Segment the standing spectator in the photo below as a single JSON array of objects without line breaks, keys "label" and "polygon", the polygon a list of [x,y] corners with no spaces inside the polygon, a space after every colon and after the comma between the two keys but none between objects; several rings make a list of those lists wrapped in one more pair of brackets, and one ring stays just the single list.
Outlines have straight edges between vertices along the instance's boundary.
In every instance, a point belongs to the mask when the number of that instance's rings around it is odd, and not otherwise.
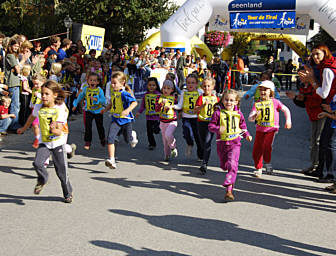
[{"label": "standing spectator", "polygon": [[32,52],[33,57],[34,56],[39,55],[44,53],[42,52],[41,51],[41,42],[39,41],[34,41],[33,44],[34,48]]},{"label": "standing spectator", "polygon": [[185,51],[183,54],[179,55],[180,50],[178,48],[177,52],[177,56],[176,71],[178,79],[178,87],[182,89],[185,83],[184,68],[186,66]]},{"label": "standing spectator", "polygon": [[239,70],[235,72],[236,89],[240,89],[242,86],[242,75],[243,75],[245,71],[244,70],[244,66],[245,68],[244,62],[241,56],[239,55],[237,55],[237,70]]},{"label": "standing spectator", "polygon": [[[289,59],[286,65],[285,70],[285,74],[292,74],[294,69],[293,60],[291,59]],[[292,90],[292,76],[286,76],[286,90]]]},{"label": "standing spectator", "polygon": [[61,48],[58,49],[57,56],[57,60],[55,61],[59,62],[62,61],[66,58],[68,58],[67,51],[68,50],[69,50],[72,43],[72,41],[66,38],[62,40],[62,43]]},{"label": "standing spectator", "polygon": [[46,60],[48,57],[48,52],[51,50],[53,50],[57,52],[59,48],[61,45],[61,41],[60,37],[56,36],[52,36],[50,39],[50,46],[47,47],[43,52],[43,54]]},{"label": "standing spectator", "polygon": [[3,70],[4,70],[5,64],[5,54],[6,56],[5,50],[3,46],[3,41],[5,37],[5,35],[4,34],[0,32],[0,69]]}]

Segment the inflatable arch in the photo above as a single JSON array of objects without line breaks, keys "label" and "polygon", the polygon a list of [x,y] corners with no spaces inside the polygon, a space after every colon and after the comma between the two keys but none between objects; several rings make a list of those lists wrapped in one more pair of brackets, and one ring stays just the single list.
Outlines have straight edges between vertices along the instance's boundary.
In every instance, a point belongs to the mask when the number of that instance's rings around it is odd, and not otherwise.
[{"label": "inflatable arch", "polygon": [[[163,47],[180,48],[184,48],[188,52],[192,51],[189,47],[191,38],[198,33],[198,31],[204,27],[214,13],[218,12],[230,21],[230,13],[234,12],[247,11],[262,12],[266,10],[271,11],[285,11],[289,8],[297,14],[303,14],[308,15],[322,26],[332,37],[336,38],[336,0],[187,0],[161,27],[161,44]],[[243,28],[240,32],[244,32]]]}]

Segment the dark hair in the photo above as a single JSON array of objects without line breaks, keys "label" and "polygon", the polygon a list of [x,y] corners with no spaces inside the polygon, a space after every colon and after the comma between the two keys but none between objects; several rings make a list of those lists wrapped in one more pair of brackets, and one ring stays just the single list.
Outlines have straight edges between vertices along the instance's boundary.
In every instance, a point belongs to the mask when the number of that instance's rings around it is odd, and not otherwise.
[{"label": "dark hair", "polygon": [[16,44],[19,44],[18,40],[17,40],[13,38],[11,39],[10,40],[7,47],[7,52],[12,54],[16,54],[14,55],[18,56],[18,54],[19,48],[18,51],[15,53],[16,52],[12,52],[11,47]]},{"label": "dark hair", "polygon": [[100,78],[98,74],[94,72],[89,72],[88,76],[86,77],[88,78],[92,76],[96,76],[98,81],[100,82]]},{"label": "dark hair", "polygon": [[272,80],[272,71],[271,70],[267,70],[263,71],[260,75],[260,80],[262,76],[266,76],[269,78],[266,80]]},{"label": "dark hair", "polygon": [[159,83],[156,77],[149,77],[147,83],[148,85],[148,82],[153,82],[157,85],[156,86],[155,90],[158,91],[160,90]]},{"label": "dark hair", "polygon": [[57,98],[55,100],[55,104],[60,105],[63,103],[66,97],[65,92],[62,88],[61,85],[56,82],[52,80],[49,80],[43,84],[42,87],[42,88],[44,87],[49,89],[54,93],[52,94],[57,94]]},{"label": "dark hair", "polygon": [[187,80],[187,79],[192,78],[196,80],[196,84],[197,83],[199,82],[198,77],[199,76],[194,73],[192,73],[190,74],[186,77],[186,82]]},{"label": "dark hair", "polygon": [[324,52],[324,60],[327,59],[331,59],[333,56],[329,48],[327,47],[329,46],[323,45],[317,45],[313,47],[312,52],[314,49],[318,49]]}]

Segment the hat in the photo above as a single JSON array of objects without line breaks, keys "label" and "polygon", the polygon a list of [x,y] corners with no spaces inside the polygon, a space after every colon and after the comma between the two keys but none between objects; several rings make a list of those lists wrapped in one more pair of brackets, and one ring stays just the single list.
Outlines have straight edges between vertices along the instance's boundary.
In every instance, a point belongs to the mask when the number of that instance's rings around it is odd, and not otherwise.
[{"label": "hat", "polygon": [[266,81],[262,81],[259,85],[258,87],[262,87],[267,88],[274,92],[275,88],[275,86],[273,82],[269,80],[264,80]]},{"label": "hat", "polygon": [[48,51],[48,56],[50,56],[54,54],[58,55],[56,54],[58,53],[54,50],[52,49]]},{"label": "hat", "polygon": [[173,87],[175,87],[173,82],[171,80],[165,79],[167,80],[164,80],[162,88],[163,86],[167,86],[173,89],[175,88]]}]

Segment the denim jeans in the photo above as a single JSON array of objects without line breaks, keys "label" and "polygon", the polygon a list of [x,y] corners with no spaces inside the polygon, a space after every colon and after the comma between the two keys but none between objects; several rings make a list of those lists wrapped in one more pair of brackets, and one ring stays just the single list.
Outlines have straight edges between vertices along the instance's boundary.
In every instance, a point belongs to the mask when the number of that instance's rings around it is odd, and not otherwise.
[{"label": "denim jeans", "polygon": [[9,113],[14,114],[15,114],[16,117],[12,119],[12,122],[9,128],[9,129],[14,130],[18,129],[20,126],[18,120],[19,120],[20,104],[20,87],[18,86],[14,87],[11,87],[8,89],[11,95],[11,103],[9,111]]},{"label": "denim jeans", "polygon": [[12,118],[6,118],[4,119],[0,119],[0,132],[6,132],[8,128],[11,124],[12,122]]}]

